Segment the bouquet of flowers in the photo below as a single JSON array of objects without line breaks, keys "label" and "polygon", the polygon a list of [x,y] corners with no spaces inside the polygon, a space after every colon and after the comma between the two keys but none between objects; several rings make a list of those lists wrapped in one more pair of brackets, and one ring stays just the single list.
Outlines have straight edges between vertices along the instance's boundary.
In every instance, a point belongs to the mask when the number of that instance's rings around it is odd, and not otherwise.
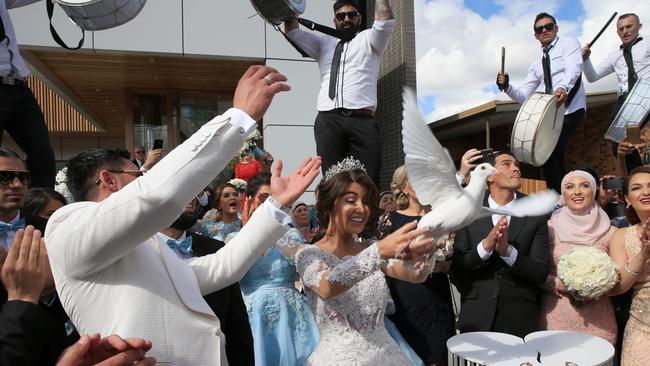
[{"label": "bouquet of flowers", "polygon": [[240,151],[240,155],[243,156],[252,152],[255,148],[259,146],[259,143],[262,138],[262,137],[258,130],[256,128],[246,139]]},{"label": "bouquet of flowers", "polygon": [[240,193],[245,191],[247,186],[247,182],[246,181],[242,179],[235,178],[230,180],[227,183],[231,185]]},{"label": "bouquet of flowers", "polygon": [[68,204],[75,202],[75,201],[67,185],[67,167],[62,168],[57,174],[55,178],[55,190],[64,196]]},{"label": "bouquet of flowers", "polygon": [[557,266],[557,271],[558,277],[564,285],[567,291],[587,299],[597,299],[613,288],[619,280],[620,276],[617,266],[613,260],[605,253],[597,249],[590,247],[585,247],[572,250],[562,255]]}]

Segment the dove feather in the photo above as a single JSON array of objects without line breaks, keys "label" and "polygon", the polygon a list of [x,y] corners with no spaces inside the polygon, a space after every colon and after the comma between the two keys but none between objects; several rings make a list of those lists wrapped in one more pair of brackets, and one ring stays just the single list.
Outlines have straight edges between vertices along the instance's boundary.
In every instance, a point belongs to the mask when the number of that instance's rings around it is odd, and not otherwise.
[{"label": "dove feather", "polygon": [[405,88],[404,93],[403,132],[403,142],[405,157],[405,163],[409,179],[417,195],[418,199],[422,204],[434,206],[441,201],[449,198],[462,196],[463,192],[455,177],[456,173],[456,167],[448,151],[441,146],[422,117],[417,107],[416,97],[412,90]]},{"label": "dove feather", "polygon": [[496,208],[483,207],[483,215],[488,214],[495,214],[520,217],[545,215],[553,210],[557,203],[559,198],[558,194],[555,191],[550,190],[538,193],[513,201],[508,207]]}]

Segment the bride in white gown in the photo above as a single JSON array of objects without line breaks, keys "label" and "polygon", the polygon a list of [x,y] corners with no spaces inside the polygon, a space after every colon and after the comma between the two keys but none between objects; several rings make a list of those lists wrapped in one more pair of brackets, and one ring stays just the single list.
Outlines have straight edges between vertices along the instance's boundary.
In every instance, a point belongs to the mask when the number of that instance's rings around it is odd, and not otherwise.
[{"label": "bride in white gown", "polygon": [[[384,315],[389,294],[384,275],[414,282],[423,282],[432,269],[429,262],[418,262],[416,271],[412,263],[405,265],[405,260],[413,260],[432,253],[436,249],[431,239],[416,240],[415,238],[426,233],[426,229],[415,229],[415,222],[407,225],[381,241],[362,242],[355,238],[367,227],[376,227],[375,223],[369,220],[377,207],[378,191],[370,178],[362,169],[342,169],[340,164],[334,167],[336,175],[328,171],[317,190],[317,216],[327,233],[314,245],[292,245],[285,242],[285,252],[290,249],[295,252],[296,267],[302,280],[319,328],[320,341],[316,349],[308,359],[305,365],[407,365],[411,362],[387,332],[384,323]],[[402,259],[390,259],[388,265],[386,259],[397,257]]]}]

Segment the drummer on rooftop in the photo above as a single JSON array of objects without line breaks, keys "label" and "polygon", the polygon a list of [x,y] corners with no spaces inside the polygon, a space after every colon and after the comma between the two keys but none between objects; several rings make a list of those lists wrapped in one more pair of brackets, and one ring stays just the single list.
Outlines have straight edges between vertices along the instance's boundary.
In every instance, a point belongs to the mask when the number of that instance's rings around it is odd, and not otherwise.
[{"label": "drummer on rooftop", "polygon": [[[594,67],[590,59],[591,50],[587,44],[583,49],[584,69],[585,78],[590,82],[594,82],[612,73],[616,73],[618,81],[618,99],[613,108],[612,115],[613,120],[635,84],[637,80],[643,80],[650,81],[650,41],[639,34],[642,27],[639,17],[632,12],[619,16],[616,26],[617,33],[622,43],[613,51],[609,53],[605,60]],[[623,142],[617,147],[618,155],[625,155],[625,164],[628,172],[638,166],[642,165],[642,160],[639,154],[632,154],[635,150],[635,146],[628,142]]]},{"label": "drummer on rooftop", "polygon": [[497,84],[509,97],[522,104],[541,85],[545,93],[555,95],[557,99],[557,105],[565,104],[565,115],[562,130],[555,149],[543,167],[544,175],[548,187],[561,192],[561,180],[565,172],[564,156],[566,146],[579,125],[584,119],[586,111],[586,94],[581,82],[582,62],[582,53],[579,41],[574,38],[558,36],[559,27],[554,17],[547,13],[541,13],[536,16],[533,28],[535,37],[541,44],[540,56],[536,58],[528,69],[528,73],[522,85],[518,87],[509,84],[509,75],[498,73]]}]

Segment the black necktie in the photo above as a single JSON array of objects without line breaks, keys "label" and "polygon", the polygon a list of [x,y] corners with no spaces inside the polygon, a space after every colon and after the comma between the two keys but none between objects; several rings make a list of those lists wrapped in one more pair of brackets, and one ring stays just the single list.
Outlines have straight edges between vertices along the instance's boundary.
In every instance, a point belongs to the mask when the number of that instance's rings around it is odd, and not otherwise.
[{"label": "black necktie", "polygon": [[630,44],[626,46],[622,46],[624,59],[628,69],[628,92],[631,91],[635,83],[638,79],[634,66],[633,62],[632,51],[632,47],[637,43],[642,40],[642,37],[638,37],[635,41]]},{"label": "black necktie", "polygon": [[543,53],[542,63],[544,76],[545,90],[545,94],[553,94],[552,85],[552,81],[550,63],[549,51],[553,46],[552,45],[544,48]]},{"label": "black necktie", "polygon": [[6,36],[4,24],[1,15],[0,18],[0,42],[2,42],[5,38]]},{"label": "black necktie", "polygon": [[341,55],[346,41],[341,39],[338,43],[335,49],[332,61],[330,73],[329,96],[330,99],[334,100],[336,95],[336,86],[340,64]]}]

